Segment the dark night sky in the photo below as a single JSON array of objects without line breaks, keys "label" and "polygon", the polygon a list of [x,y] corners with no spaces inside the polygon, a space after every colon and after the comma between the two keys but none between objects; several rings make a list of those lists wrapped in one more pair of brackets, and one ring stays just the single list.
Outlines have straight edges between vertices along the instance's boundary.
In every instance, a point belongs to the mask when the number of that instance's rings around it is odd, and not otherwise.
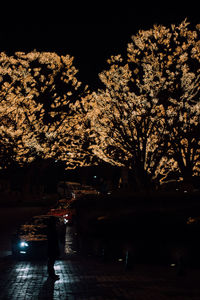
[{"label": "dark night sky", "polygon": [[183,2],[180,7],[175,9],[169,2],[167,7],[163,6],[163,2],[159,6],[151,4],[148,6],[142,2],[136,6],[124,7],[120,6],[116,9],[95,6],[92,10],[87,10],[87,7],[83,9],[79,8],[79,14],[76,9],[77,1],[72,9],[70,6],[69,13],[66,9],[62,9],[58,6],[52,7],[49,13],[36,10],[31,10],[32,14],[28,13],[23,13],[23,17],[16,14],[11,23],[9,20],[1,21],[0,32],[0,51],[4,51],[11,53],[19,50],[28,51],[35,49],[39,51],[54,51],[60,54],[72,54],[75,58],[75,64],[79,71],[81,80],[94,86],[96,86],[98,78],[98,73],[105,68],[107,59],[112,55],[125,52],[127,44],[130,41],[131,35],[135,34],[139,29],[149,29],[154,23],[167,25],[173,23],[177,24],[187,17],[189,21],[195,24],[200,22],[200,18],[198,15],[198,8],[193,7],[190,10]]}]

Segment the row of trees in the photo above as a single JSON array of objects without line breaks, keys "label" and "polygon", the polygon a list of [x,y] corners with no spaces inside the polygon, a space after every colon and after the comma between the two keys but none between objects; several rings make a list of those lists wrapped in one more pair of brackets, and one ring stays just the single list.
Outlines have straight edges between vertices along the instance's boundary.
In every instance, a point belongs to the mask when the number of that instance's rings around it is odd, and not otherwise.
[{"label": "row of trees", "polygon": [[168,28],[164,26],[154,26],[151,30],[140,31],[133,37],[127,48],[127,57],[113,56],[108,60],[109,68],[98,75],[105,86],[97,91],[89,91],[88,87],[81,84],[77,78],[77,70],[73,65],[73,58],[68,55],[60,56],[54,53],[48,53],[35,51],[26,54],[19,52],[12,56],[8,56],[2,52],[0,56],[0,126],[1,146],[0,150],[1,168],[6,167],[14,162],[21,164],[29,163],[39,157],[46,159],[60,160],[65,161],[68,167],[89,165],[98,161],[103,160],[113,165],[124,166],[132,170],[139,186],[143,187],[164,179],[171,173],[175,172],[185,180],[190,181],[194,175],[199,175],[200,167],[200,141],[199,137],[200,125],[200,25],[192,30],[186,20],[177,26],[172,25]]}]

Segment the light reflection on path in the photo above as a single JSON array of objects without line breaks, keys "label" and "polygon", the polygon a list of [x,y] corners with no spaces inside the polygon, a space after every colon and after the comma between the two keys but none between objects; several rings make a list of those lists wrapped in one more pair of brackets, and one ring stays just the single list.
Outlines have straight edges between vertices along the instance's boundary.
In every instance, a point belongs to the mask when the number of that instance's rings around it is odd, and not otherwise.
[{"label": "light reflection on path", "polygon": [[65,254],[74,254],[76,253],[75,242],[75,236],[76,234],[74,226],[66,226],[65,244]]}]

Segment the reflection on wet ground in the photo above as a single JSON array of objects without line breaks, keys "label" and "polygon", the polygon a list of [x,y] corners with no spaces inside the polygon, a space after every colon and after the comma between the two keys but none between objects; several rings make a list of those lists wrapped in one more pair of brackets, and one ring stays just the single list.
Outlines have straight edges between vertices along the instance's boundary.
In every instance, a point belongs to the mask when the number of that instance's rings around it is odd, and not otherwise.
[{"label": "reflection on wet ground", "polygon": [[74,226],[66,226],[65,243],[65,254],[75,254],[77,252],[76,249],[76,231]]}]

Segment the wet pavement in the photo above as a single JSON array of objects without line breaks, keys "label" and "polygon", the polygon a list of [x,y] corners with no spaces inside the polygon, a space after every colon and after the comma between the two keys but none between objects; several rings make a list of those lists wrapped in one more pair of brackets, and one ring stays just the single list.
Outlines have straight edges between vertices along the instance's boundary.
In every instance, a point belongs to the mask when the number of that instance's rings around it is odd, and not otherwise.
[{"label": "wet pavement", "polygon": [[123,263],[105,263],[96,259],[88,257],[86,258],[73,255],[56,262],[55,268],[57,273],[61,278],[55,282],[48,278],[46,265],[46,261],[18,261],[14,260],[10,257],[0,261],[0,299],[5,300],[34,300],[38,299],[59,300],[119,300],[127,299],[134,300],[163,300],[167,299],[186,300],[200,300],[200,270],[188,270],[184,276],[177,276],[176,270],[167,266],[135,265],[131,271],[125,271]]},{"label": "wet pavement", "polygon": [[13,259],[11,255],[0,258],[0,300],[104,300],[169,300],[200,300],[200,267],[197,269],[186,269],[182,276],[178,276],[176,266],[164,266],[146,264],[146,265],[139,264],[135,265],[130,270],[126,270],[124,261],[106,262],[98,257],[81,256],[76,253],[76,248],[74,244],[75,229],[71,226],[66,226],[65,242],[63,245],[62,258],[56,262],[55,266],[56,272],[61,279],[54,281],[48,278],[46,260],[19,260]]}]

